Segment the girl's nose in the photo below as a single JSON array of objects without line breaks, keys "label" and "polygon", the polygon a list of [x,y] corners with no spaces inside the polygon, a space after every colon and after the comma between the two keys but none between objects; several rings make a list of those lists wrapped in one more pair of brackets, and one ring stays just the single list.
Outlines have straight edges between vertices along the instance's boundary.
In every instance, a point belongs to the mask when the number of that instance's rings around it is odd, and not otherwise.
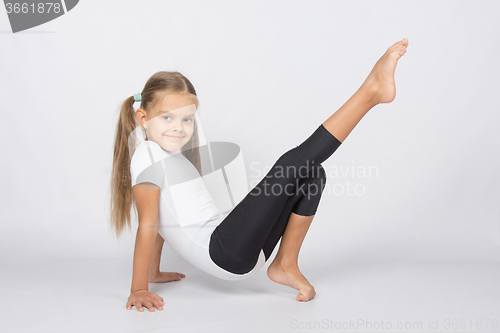
[{"label": "girl's nose", "polygon": [[179,121],[175,121],[174,123],[173,121],[173,125],[172,130],[182,131],[183,127],[182,124],[183,123]]}]

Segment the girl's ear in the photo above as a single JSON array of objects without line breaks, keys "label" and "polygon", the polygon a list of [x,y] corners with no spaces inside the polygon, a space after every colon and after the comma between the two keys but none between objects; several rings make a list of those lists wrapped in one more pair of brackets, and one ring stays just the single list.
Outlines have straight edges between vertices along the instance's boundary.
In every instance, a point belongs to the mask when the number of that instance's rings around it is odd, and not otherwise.
[{"label": "girl's ear", "polygon": [[140,125],[145,129],[147,129],[147,114],[143,109],[139,108],[136,111],[136,118]]}]

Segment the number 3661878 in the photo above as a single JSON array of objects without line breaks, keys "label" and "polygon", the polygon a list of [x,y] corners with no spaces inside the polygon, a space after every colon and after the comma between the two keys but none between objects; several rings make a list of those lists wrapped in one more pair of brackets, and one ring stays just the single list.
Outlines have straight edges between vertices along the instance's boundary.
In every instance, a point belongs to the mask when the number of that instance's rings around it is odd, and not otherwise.
[{"label": "number 3661878", "polygon": [[8,14],[13,13],[60,13],[62,9],[60,3],[36,3],[38,4],[30,3],[32,4],[24,3],[19,3],[16,2],[12,3],[4,3]]}]

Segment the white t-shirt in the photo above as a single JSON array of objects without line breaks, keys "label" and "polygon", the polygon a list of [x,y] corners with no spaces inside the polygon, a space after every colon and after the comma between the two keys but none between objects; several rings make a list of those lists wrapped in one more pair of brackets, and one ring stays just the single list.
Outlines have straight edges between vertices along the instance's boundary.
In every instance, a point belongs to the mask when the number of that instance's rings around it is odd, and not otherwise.
[{"label": "white t-shirt", "polygon": [[132,186],[142,183],[152,183],[160,187],[159,214],[159,233],[170,246],[182,257],[196,267],[214,276],[228,280],[238,280],[246,278],[259,270],[265,263],[265,257],[263,251],[261,250],[256,266],[249,272],[245,274],[235,274],[227,271],[218,266],[211,260],[208,249],[211,235],[213,231],[224,219],[229,213],[220,213],[208,191],[203,180],[194,166],[179,150],[172,152],[166,151],[153,141],[144,141],[138,145],[132,157],[130,167]]}]

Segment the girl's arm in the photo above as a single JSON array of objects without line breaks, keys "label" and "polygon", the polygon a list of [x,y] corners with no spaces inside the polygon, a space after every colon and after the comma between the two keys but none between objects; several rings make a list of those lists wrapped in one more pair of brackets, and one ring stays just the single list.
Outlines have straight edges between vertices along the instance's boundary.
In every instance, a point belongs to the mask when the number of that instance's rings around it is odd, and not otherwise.
[{"label": "girl's arm", "polygon": [[138,290],[148,290],[148,284],[150,267],[155,241],[158,235],[158,208],[160,193],[160,188],[154,185],[147,187],[143,184],[133,186],[133,194],[136,204],[138,213],[139,225],[137,231],[134,254],[133,265],[133,273],[131,291],[132,293]]}]

